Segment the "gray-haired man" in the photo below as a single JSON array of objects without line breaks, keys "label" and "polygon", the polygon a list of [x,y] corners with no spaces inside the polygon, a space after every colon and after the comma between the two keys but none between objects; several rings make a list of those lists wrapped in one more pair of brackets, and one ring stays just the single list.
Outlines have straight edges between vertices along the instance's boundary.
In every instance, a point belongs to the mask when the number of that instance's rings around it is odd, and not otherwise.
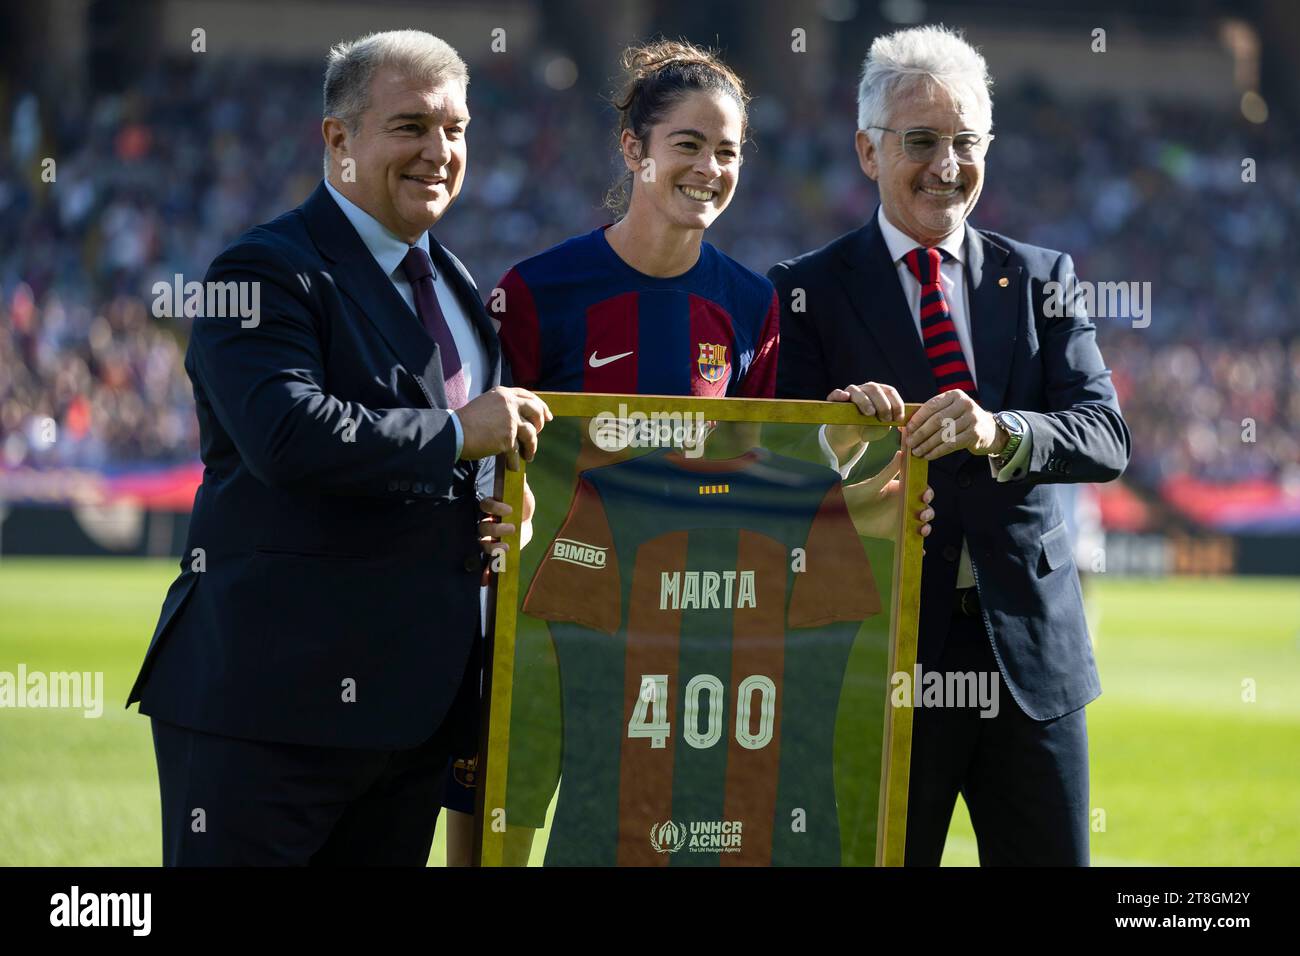
[{"label": "gray-haired man", "polygon": [[[1131,442],[1088,315],[1072,302],[1050,302],[1052,282],[1074,289],[1071,256],[976,229],[966,222],[980,195],[992,118],[985,61],[961,37],[940,27],[920,27],[876,39],[867,58],[859,93],[857,148],[860,167],[879,187],[881,207],[865,226],[815,251],[776,266],[769,272],[783,303],[777,397],[852,400],[865,414],[899,418],[901,401],[924,402],[903,430],[906,448],[929,459],[936,518],[924,558],[918,661],[924,671],[995,678],[1011,697],[995,710],[948,702],[914,711],[906,854],[908,865],[938,865],[958,792],[968,804],[984,865],[1088,863],[1088,754],[1084,706],[1101,693],[1063,513],[1051,483],[1112,481],[1127,465]],[[856,429],[828,429],[827,439],[843,461],[861,445]],[[802,310],[790,309],[794,289],[804,290]]]}]

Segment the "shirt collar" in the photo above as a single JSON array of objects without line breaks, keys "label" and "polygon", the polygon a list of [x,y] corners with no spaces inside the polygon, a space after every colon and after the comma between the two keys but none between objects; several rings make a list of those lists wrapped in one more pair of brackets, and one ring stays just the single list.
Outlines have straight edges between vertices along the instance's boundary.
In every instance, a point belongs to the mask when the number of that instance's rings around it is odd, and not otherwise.
[{"label": "shirt collar", "polygon": [[[325,179],[325,186],[385,274],[391,277],[400,267],[410,247],[406,242],[393,234],[379,221],[341,194],[329,181]],[[429,235],[424,231],[416,244],[429,253]]]},{"label": "shirt collar", "polygon": [[[881,205],[878,212],[878,222],[893,262],[897,264],[913,249],[920,245],[896,227],[888,220]],[[938,247],[946,252],[954,259],[964,265],[965,258],[964,253],[965,228],[963,223],[962,227],[955,230],[938,244]]]}]

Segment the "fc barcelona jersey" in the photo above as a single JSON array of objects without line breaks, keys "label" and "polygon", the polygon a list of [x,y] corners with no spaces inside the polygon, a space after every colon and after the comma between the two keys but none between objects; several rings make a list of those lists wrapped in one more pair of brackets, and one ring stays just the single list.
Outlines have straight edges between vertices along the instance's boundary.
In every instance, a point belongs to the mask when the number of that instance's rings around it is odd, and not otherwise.
[{"label": "fc barcelona jersey", "polygon": [[569,513],[529,585],[523,612],[548,621],[558,654],[564,714],[562,784],[545,863],[551,865],[839,865],[840,845],[833,776],[833,741],[843,673],[859,623],[882,609],[873,574],[846,508],[838,474],[827,468],[759,450],[729,460],[693,460],[666,450],[582,473]]},{"label": "fc barcelona jersey", "polygon": [[601,227],[521,262],[504,276],[488,302],[488,311],[500,321],[500,338],[515,386],[553,391],[696,396],[774,397],[780,311],[771,281],[744,267],[704,241],[696,264],[683,275],[667,278],[650,277],[631,268],[612,250]]}]

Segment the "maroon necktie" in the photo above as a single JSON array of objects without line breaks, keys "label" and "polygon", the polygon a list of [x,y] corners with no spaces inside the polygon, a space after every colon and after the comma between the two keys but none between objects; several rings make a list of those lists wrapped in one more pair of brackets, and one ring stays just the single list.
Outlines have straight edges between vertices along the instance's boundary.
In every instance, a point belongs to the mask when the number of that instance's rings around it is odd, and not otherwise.
[{"label": "maroon necktie", "polygon": [[439,303],[435,288],[435,273],[429,254],[419,246],[411,246],[400,265],[412,287],[417,314],[424,327],[439,349],[447,402],[450,409],[460,409],[468,400],[466,376],[454,338]]},{"label": "maroon necktie", "polygon": [[940,249],[917,247],[906,254],[904,260],[912,274],[921,285],[920,316],[924,349],[940,392],[961,388],[973,398],[978,400],[975,383],[959,342],[952,317],[940,280],[940,266],[942,254]]}]

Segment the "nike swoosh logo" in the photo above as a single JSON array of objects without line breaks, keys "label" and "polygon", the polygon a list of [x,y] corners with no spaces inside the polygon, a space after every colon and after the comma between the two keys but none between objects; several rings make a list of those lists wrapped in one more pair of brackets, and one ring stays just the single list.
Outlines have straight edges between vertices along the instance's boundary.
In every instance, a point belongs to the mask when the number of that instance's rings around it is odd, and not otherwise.
[{"label": "nike swoosh logo", "polygon": [[589,358],[589,366],[592,368],[599,368],[625,357],[634,354],[634,350],[602,358],[598,358],[597,352],[594,351]]}]

